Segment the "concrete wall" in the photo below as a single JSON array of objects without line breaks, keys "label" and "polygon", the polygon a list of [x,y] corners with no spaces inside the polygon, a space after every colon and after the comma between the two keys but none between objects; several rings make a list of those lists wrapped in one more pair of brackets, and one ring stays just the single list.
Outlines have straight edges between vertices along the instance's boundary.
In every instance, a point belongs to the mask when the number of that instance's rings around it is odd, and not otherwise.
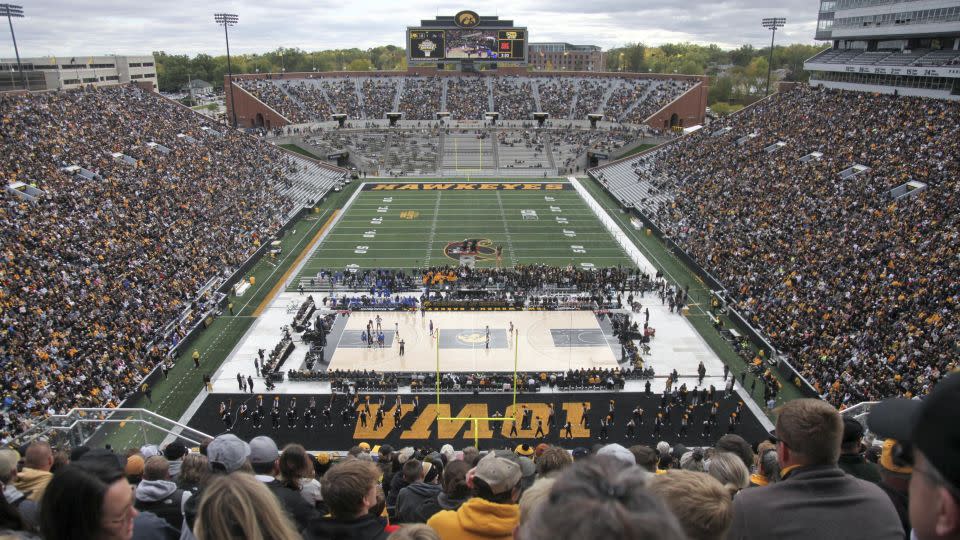
[{"label": "concrete wall", "polygon": [[644,123],[655,129],[668,130],[673,126],[690,127],[704,123],[709,89],[707,78],[703,77],[702,82],[673,101],[649,117]]},{"label": "concrete wall", "polygon": [[287,125],[291,122],[277,112],[260,101],[238,85],[234,84],[232,92],[228,89],[226,77],[224,82],[226,90],[225,95],[225,101],[227,109],[226,119],[228,123],[232,123],[234,100],[236,100],[236,122],[238,128],[251,128],[260,127],[271,129]]}]

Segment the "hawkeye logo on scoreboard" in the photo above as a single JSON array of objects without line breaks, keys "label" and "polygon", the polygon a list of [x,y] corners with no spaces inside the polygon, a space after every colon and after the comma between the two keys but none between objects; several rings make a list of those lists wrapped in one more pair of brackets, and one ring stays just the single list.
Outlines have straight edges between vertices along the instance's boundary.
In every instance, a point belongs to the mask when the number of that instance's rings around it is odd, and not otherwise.
[{"label": "hawkeye logo on scoreboard", "polygon": [[362,190],[369,191],[486,191],[500,190],[511,191],[572,190],[573,186],[568,183],[526,183],[503,182],[499,183],[365,183]]},{"label": "hawkeye logo on scoreboard", "polygon": [[480,22],[480,17],[475,11],[465,10],[457,13],[454,18],[456,25],[462,28],[472,28],[478,26]]}]

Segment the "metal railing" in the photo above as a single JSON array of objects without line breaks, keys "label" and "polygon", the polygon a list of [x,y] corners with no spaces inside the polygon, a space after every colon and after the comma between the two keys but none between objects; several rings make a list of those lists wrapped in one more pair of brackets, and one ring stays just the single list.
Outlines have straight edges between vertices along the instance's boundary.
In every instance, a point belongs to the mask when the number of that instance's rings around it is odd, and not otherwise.
[{"label": "metal railing", "polygon": [[70,448],[78,446],[102,447],[108,444],[115,448],[138,447],[147,444],[167,444],[175,440],[179,440],[189,446],[199,446],[203,441],[214,438],[204,433],[145,409],[133,408],[75,408],[62,415],[52,415],[39,422],[19,436],[13,443],[18,446],[39,439],[45,439],[55,446],[63,448]]}]

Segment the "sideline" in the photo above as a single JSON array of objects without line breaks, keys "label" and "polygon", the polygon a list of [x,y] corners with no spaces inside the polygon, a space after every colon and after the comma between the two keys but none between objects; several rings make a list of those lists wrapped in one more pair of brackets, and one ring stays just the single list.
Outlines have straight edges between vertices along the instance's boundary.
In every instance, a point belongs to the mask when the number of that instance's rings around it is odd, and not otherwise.
[{"label": "sideline", "polygon": [[263,311],[276,297],[285,286],[287,281],[292,273],[299,268],[308,253],[312,251],[330,225],[339,213],[339,209],[334,209],[332,214],[312,238],[308,249],[302,251],[294,261],[277,281],[274,286],[257,307],[252,314],[253,317],[259,317]]}]

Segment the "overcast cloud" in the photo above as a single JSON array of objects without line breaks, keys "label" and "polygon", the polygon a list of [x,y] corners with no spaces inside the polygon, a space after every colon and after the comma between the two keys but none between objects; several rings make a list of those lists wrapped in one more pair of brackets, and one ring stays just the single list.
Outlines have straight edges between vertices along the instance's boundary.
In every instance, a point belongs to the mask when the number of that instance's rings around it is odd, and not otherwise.
[{"label": "overcast cloud", "polygon": [[[55,0],[41,0],[24,4],[26,18],[13,20],[21,56],[32,56],[148,53],[161,50],[171,53],[223,55],[223,35],[213,21],[213,12],[228,12],[240,15],[239,25],[231,29],[231,52],[244,53],[264,52],[282,46],[313,50],[356,47],[362,49],[389,44],[404,46],[404,28],[441,14],[449,16],[462,9],[473,9],[481,15],[497,15],[529,29],[531,41],[564,41],[577,44],[596,44],[606,49],[632,42],[643,42],[650,45],[683,41],[733,48],[748,43],[761,48],[769,43],[770,33],[759,25],[762,17],[785,16],[789,24],[778,32],[778,43],[813,43],[818,2],[807,0],[782,0],[778,2],[751,0],[704,1],[632,0],[517,0],[498,7],[445,2],[366,0],[350,2],[285,0],[214,2],[208,3],[185,0],[148,1],[108,0],[94,2]],[[11,58],[14,52],[6,23],[0,31],[0,57]]]}]

